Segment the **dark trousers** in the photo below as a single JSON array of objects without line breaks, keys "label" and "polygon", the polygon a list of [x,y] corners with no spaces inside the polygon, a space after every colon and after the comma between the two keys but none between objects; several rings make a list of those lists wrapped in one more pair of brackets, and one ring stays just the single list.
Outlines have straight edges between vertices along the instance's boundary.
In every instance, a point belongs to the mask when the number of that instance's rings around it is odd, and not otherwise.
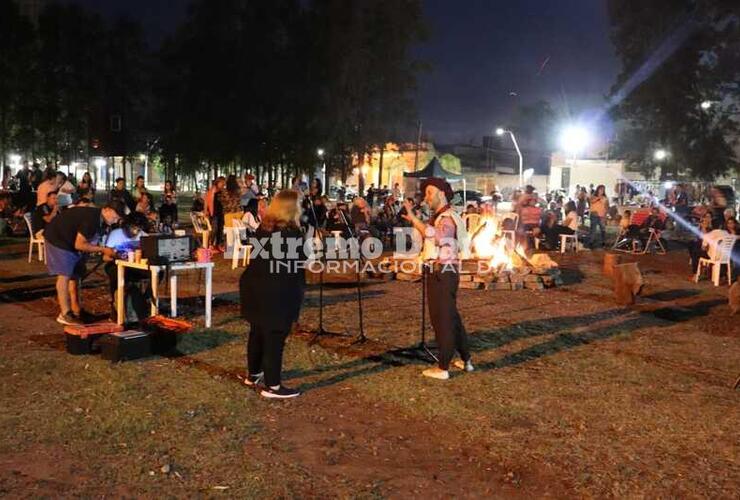
[{"label": "dark trousers", "polygon": [[706,250],[702,248],[702,239],[696,239],[689,242],[688,250],[689,252],[692,270],[692,273],[696,273],[699,263],[699,258],[708,258],[708,254]]},{"label": "dark trousers", "polygon": [[605,232],[604,219],[595,213],[590,213],[590,242],[591,248],[595,248],[595,244],[597,232],[597,228],[599,229],[599,233],[601,237],[601,246],[605,246],[606,243],[605,238]]},{"label": "dark trousers", "polygon": [[224,213],[218,213],[213,216],[211,223],[213,234],[211,235],[212,243],[216,246],[220,246],[224,244],[224,233],[223,233],[225,222]]},{"label": "dark trousers", "polygon": [[575,231],[565,226],[556,224],[551,227],[542,226],[542,231],[544,235],[547,248],[553,250],[557,249],[559,245],[560,239],[560,235],[564,234],[569,235],[575,234]]},{"label": "dark trousers", "polygon": [[447,370],[456,350],[460,355],[463,361],[468,361],[470,357],[468,338],[456,304],[456,298],[459,285],[459,273],[451,270],[438,270],[430,273],[427,279],[427,297],[429,314],[434,331],[437,345],[439,349],[439,368]]},{"label": "dark trousers", "polygon": [[264,372],[264,381],[267,386],[277,386],[281,384],[281,374],[283,353],[286,340],[290,330],[278,330],[262,327],[256,324],[251,324],[251,328],[249,334],[247,344],[247,362],[248,373],[254,375]]}]

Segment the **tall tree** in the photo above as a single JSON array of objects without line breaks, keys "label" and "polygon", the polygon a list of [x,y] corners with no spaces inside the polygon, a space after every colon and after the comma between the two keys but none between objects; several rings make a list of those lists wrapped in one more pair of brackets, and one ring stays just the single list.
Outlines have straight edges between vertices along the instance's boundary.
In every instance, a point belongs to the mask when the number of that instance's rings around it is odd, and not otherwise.
[{"label": "tall tree", "polygon": [[659,147],[669,151],[668,159],[661,165],[664,176],[685,171],[696,177],[709,180],[739,166],[733,149],[738,137],[738,114],[740,68],[738,54],[740,47],[740,23],[736,2],[725,0],[609,0],[608,6],[612,29],[612,38],[623,68],[612,90],[615,117],[623,122],[625,130],[618,137],[616,148],[629,163],[650,174],[658,164],[651,153]]},{"label": "tall tree", "polygon": [[23,113],[22,104],[24,95],[28,95],[31,82],[31,66],[35,58],[35,42],[33,26],[30,21],[21,14],[14,0],[0,0],[0,166],[6,161],[10,148],[19,146],[19,136],[24,128],[28,127],[28,116]]}]

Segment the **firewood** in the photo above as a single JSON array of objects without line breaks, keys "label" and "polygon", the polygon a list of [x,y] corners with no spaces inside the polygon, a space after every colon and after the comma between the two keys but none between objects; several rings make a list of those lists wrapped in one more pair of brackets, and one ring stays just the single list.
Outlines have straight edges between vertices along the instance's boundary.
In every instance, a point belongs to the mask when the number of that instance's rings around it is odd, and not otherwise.
[{"label": "firewood", "polygon": [[615,265],[613,269],[614,281],[614,289],[616,302],[621,305],[629,305],[635,303],[635,296],[639,294],[644,283],[639,269],[637,263]]}]

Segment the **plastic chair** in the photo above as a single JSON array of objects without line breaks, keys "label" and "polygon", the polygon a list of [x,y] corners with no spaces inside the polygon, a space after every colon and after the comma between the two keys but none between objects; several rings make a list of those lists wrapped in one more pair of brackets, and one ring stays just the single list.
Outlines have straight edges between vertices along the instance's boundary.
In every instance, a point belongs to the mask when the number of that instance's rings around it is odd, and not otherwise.
[{"label": "plastic chair", "polygon": [[567,250],[569,241],[572,241],[573,245],[574,252],[578,253],[578,243],[577,234],[576,233],[572,234],[560,234],[560,253],[565,254]]},{"label": "plastic chair", "polygon": [[717,245],[714,254],[714,259],[710,258],[700,258],[694,281],[698,283],[702,269],[706,266],[711,266],[711,270],[712,280],[715,286],[719,286],[721,269],[723,264],[727,266],[727,271],[728,285],[732,285],[732,261],[731,256],[734,245],[737,240],[737,236],[728,235],[717,242]]},{"label": "plastic chair", "polygon": [[251,254],[252,246],[242,242],[242,233],[247,229],[241,220],[236,219],[232,221],[232,226],[230,229],[232,233],[233,244],[232,257],[232,270],[237,268],[238,264],[239,256],[244,249],[244,256],[241,264],[246,267],[248,265],[251,258]]},{"label": "plastic chair", "polygon": [[34,245],[36,245],[38,250],[38,260],[46,263],[45,245],[45,241],[43,237],[37,239],[32,227],[32,215],[29,211],[22,216],[27,226],[29,234],[29,246],[28,263],[32,262],[32,258]]}]

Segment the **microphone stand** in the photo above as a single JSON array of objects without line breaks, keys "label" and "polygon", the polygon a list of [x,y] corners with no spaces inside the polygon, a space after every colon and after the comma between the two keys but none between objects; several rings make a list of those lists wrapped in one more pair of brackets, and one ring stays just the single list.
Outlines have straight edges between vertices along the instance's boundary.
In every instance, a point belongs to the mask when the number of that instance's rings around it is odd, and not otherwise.
[{"label": "microphone stand", "polygon": [[337,337],[345,337],[346,335],[342,333],[327,331],[323,325],[323,317],[324,303],[323,299],[324,291],[324,276],[325,268],[327,264],[325,239],[319,228],[319,224],[313,201],[311,198],[309,201],[314,220],[314,227],[315,231],[319,236],[319,240],[322,246],[322,267],[320,272],[319,289],[319,325],[317,329],[308,331],[314,334],[309,343],[309,345],[315,344],[319,339],[319,338],[324,336]]},{"label": "microphone stand", "polygon": [[348,220],[343,211],[339,208],[339,213],[350,235],[350,241],[354,239],[357,243],[358,247],[358,255],[356,275],[358,308],[359,328],[359,335],[352,343],[353,345],[365,343],[368,339],[365,335],[363,324],[363,309],[362,302],[361,279],[361,273],[360,269],[362,262],[362,256],[360,250],[359,238],[356,237]]}]

